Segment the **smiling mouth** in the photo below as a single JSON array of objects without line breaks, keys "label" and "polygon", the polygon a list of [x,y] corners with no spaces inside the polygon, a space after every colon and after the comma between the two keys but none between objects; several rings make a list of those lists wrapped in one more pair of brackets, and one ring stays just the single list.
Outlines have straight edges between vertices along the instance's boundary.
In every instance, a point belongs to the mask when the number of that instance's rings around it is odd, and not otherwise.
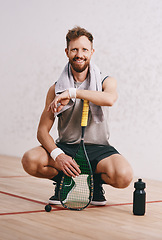
[{"label": "smiling mouth", "polygon": [[73,61],[77,63],[83,63],[87,60],[85,59],[80,59],[74,58]]}]

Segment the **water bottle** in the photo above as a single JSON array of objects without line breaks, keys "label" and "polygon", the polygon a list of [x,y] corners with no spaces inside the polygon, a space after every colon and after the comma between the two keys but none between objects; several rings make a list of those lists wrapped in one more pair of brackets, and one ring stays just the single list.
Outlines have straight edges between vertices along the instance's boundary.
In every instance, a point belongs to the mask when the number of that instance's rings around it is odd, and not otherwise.
[{"label": "water bottle", "polygon": [[146,193],[144,189],[145,189],[146,185],[143,181],[142,183],[142,179],[138,179],[138,182],[135,182],[134,185],[135,190],[133,194],[133,213],[134,215],[138,215],[141,216],[145,214],[146,197]]}]

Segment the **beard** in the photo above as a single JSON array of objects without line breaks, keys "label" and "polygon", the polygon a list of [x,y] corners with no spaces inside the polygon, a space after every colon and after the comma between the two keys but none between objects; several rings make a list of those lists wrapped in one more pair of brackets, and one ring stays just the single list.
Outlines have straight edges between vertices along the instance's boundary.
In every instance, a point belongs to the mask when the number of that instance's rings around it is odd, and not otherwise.
[{"label": "beard", "polygon": [[[70,63],[74,71],[78,72],[79,73],[83,72],[88,66],[89,68],[89,64],[90,62],[86,57],[85,59],[81,58],[72,58],[74,59],[69,59],[69,63]],[[78,59],[83,60],[85,61],[81,64],[76,62],[78,61],[75,60],[79,60]]]}]

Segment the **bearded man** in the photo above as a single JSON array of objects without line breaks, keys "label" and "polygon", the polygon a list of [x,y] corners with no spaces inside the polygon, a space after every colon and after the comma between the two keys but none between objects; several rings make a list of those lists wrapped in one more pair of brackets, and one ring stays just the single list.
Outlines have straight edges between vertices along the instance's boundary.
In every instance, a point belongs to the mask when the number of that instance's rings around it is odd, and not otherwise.
[{"label": "bearded man", "polygon": [[[87,153],[92,167],[94,179],[94,189],[93,198],[91,204],[98,205],[105,205],[107,201],[104,195],[103,184],[108,184],[116,188],[124,188],[128,186],[132,180],[133,175],[131,167],[129,163],[114,147],[110,145],[109,140],[108,109],[113,106],[117,98],[117,82],[113,77],[107,76],[102,79],[100,72],[97,66],[91,63],[91,58],[94,52],[93,45],[93,35],[83,28],[76,27],[68,31],[66,38],[67,46],[65,50],[68,60],[68,62],[63,71],[60,77],[50,88],[47,94],[45,107],[42,113],[38,128],[37,137],[41,145],[25,153],[22,159],[22,163],[25,171],[31,175],[40,178],[45,178],[53,180],[56,185],[54,195],[47,200],[51,204],[60,204],[59,196],[58,192],[61,179],[63,173],[74,178],[81,173],[79,167],[72,157],[76,150],[81,139],[81,129],[80,125],[82,109],[83,99],[89,100],[90,104],[89,117],[84,139]],[[57,116],[58,120],[58,139],[54,140],[50,134],[50,131]]]}]

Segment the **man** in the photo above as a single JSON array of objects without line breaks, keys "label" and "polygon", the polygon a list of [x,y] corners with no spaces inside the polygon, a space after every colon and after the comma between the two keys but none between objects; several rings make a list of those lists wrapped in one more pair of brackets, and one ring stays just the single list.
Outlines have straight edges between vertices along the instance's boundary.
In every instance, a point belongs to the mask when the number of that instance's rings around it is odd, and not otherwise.
[{"label": "man", "polygon": [[[48,201],[52,204],[60,204],[58,196],[58,192],[62,174],[64,173],[68,176],[75,177],[80,174],[80,168],[72,158],[76,150],[81,136],[81,129],[80,125],[82,108],[82,99],[87,99],[90,103],[90,107],[88,123],[85,133],[85,140],[86,148],[92,167],[94,175],[94,195],[91,204],[98,205],[105,205],[106,201],[103,189],[102,184],[108,184],[117,188],[124,188],[128,186],[132,179],[132,168],[125,158],[113,147],[109,143],[109,133],[107,119],[107,109],[114,104],[117,99],[117,84],[115,79],[111,77],[107,77],[102,80],[99,69],[90,62],[91,58],[94,52],[93,45],[93,35],[84,29],[79,27],[75,27],[66,34],[67,47],[65,51],[69,61],[58,80],[48,91],[44,110],[39,123],[37,137],[41,145],[25,153],[22,159],[23,166],[26,172],[35,177],[52,179],[56,183],[55,193]],[[58,129],[59,137],[55,142],[49,133],[53,125],[56,115],[58,118]]]}]

